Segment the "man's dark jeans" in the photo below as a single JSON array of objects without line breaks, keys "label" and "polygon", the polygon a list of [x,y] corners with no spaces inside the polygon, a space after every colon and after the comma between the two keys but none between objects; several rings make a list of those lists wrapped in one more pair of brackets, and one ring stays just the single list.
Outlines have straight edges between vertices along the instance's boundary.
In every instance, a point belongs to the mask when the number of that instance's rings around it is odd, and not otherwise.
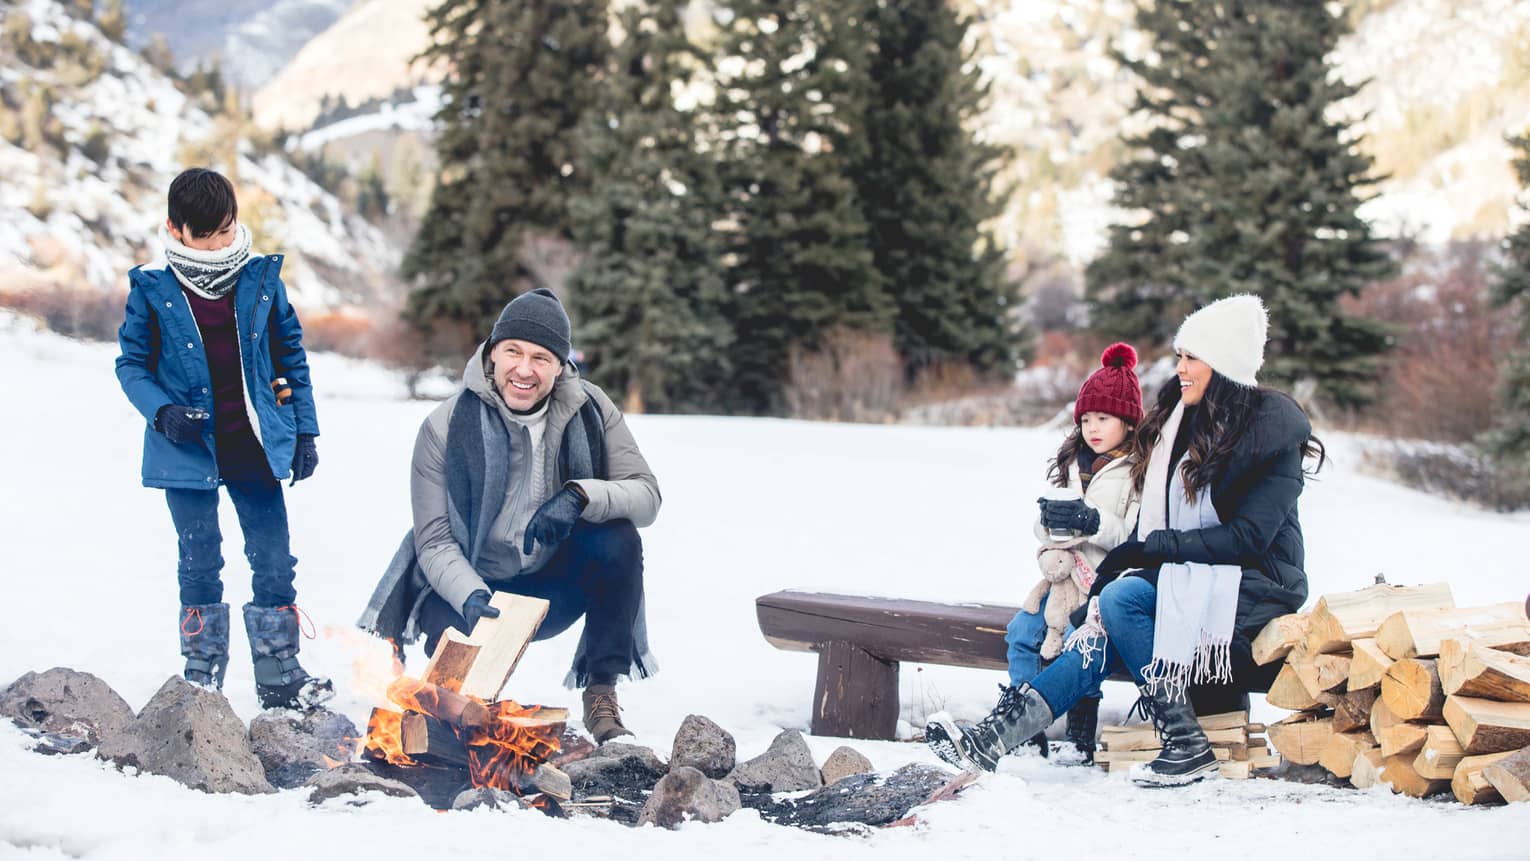
[{"label": "man's dark jeans", "polygon": [[[636,527],[627,519],[600,523],[580,521],[539,571],[502,580],[485,577],[490,589],[546,599],[552,604],[534,639],[547,639],[563,632],[583,615],[585,619],[585,666],[577,668],[580,676],[612,677],[629,672],[634,660],[633,630],[643,594],[643,566],[641,542]],[[467,625],[458,608],[450,607],[439,595],[433,594],[422,605],[419,616],[427,654],[432,654],[443,632],[448,626],[467,633]]]},{"label": "man's dark jeans", "polygon": [[[253,573],[252,602],[258,606],[273,607],[289,605],[295,601],[294,579],[296,559],[290,553],[289,527],[282,488],[266,469],[264,477],[227,479],[224,484],[234,505],[244,537],[244,551]],[[166,498],[178,536],[180,600],[183,606],[220,603],[223,595],[221,537],[218,515],[219,496],[216,490],[166,489]]]}]

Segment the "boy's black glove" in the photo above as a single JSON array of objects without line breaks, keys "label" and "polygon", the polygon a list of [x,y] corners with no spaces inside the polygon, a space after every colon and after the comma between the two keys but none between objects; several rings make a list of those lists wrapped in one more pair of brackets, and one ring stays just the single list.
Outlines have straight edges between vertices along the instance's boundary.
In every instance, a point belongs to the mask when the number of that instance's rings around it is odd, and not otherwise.
[{"label": "boy's black glove", "polygon": [[569,484],[539,507],[530,520],[524,532],[523,553],[526,557],[532,554],[534,541],[546,546],[552,546],[567,538],[588,503],[586,498],[576,485]]},{"label": "boy's black glove", "polygon": [[175,444],[184,444],[200,440],[205,425],[211,414],[203,408],[172,404],[163,406],[156,412],[153,427]]},{"label": "boy's black glove", "polygon": [[292,475],[289,487],[294,485],[299,481],[311,477],[317,466],[319,460],[316,449],[315,436],[311,434],[298,434],[292,462]]},{"label": "boy's black glove", "polygon": [[1041,508],[1041,521],[1043,526],[1050,530],[1071,530],[1085,536],[1097,534],[1100,526],[1100,513],[1080,500],[1050,500],[1042,498],[1037,500]]},{"label": "boy's black glove", "polygon": [[490,605],[491,593],[486,590],[476,590],[469,595],[463,606],[463,616],[467,624],[468,631],[464,632],[470,634],[480,619],[484,617],[495,618],[500,617],[500,611]]}]

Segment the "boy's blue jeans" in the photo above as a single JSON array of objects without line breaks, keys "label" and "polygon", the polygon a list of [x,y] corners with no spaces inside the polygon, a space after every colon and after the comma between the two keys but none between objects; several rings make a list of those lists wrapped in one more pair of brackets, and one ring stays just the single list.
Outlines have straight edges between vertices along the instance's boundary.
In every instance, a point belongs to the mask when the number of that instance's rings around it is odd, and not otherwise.
[{"label": "boy's blue jeans", "polygon": [[1082,654],[1067,650],[1029,681],[1031,686],[1045,699],[1055,716],[1066,712],[1080,699],[1086,696],[1096,696],[1102,681],[1115,671],[1125,668],[1140,685],[1143,681],[1142,670],[1152,662],[1156,608],[1156,587],[1147,580],[1133,576],[1123,576],[1106,586],[1100,596],[1100,615],[1109,637],[1103,660],[1097,652],[1086,668]]},{"label": "boy's blue jeans", "polygon": [[[1047,597],[1043,597],[1039,610],[1035,614],[1020,610],[1007,626],[1006,635],[1008,668],[1011,687],[1033,680],[1041,671],[1041,658],[1039,650],[1047,632],[1044,616],[1047,604]],[[1093,688],[1081,695],[1085,697],[1098,698],[1101,694],[1097,682]],[[1064,636],[1071,634],[1073,629],[1070,625]]]},{"label": "boy's blue jeans", "polygon": [[[295,603],[295,558],[290,553],[289,527],[281,485],[267,473],[263,479],[228,479],[224,484],[234,505],[244,537],[244,551],[253,573],[252,600],[257,606],[278,607]],[[178,572],[181,605],[220,604],[224,590],[220,575],[224,562],[221,552],[222,539],[218,517],[219,496],[216,490],[166,489],[166,498],[178,536],[179,553]]]}]

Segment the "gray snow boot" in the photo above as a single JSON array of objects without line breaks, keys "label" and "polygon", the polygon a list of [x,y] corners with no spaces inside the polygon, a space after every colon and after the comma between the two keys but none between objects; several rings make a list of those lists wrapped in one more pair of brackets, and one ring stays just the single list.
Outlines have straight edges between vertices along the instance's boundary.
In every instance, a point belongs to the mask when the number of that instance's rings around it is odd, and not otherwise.
[{"label": "gray snow boot", "polygon": [[333,685],[328,678],[310,676],[297,660],[300,636],[298,616],[296,606],[266,607],[247,604],[243,606],[245,624],[251,647],[258,698],[262,708],[286,708],[310,710],[334,696]]},{"label": "gray snow boot", "polygon": [[1153,724],[1162,744],[1161,752],[1153,761],[1134,765],[1129,772],[1130,779],[1139,786],[1159,787],[1180,786],[1195,782],[1216,773],[1218,764],[1206,734],[1200,725],[1191,704],[1186,700],[1172,700],[1162,694],[1151,694],[1145,686],[1138,686],[1141,692],[1139,705]]},{"label": "gray snow boot", "polygon": [[185,680],[221,691],[228,659],[229,629],[229,606],[224,603],[197,605],[182,605],[180,616],[180,651],[186,661],[183,673]]},{"label": "gray snow boot", "polygon": [[992,712],[975,725],[961,728],[947,715],[939,714],[925,727],[926,743],[942,760],[971,772],[994,771],[1001,757],[1047,728],[1054,720],[1049,706],[1039,693],[1026,683],[1016,687],[1001,685],[1001,697]]}]

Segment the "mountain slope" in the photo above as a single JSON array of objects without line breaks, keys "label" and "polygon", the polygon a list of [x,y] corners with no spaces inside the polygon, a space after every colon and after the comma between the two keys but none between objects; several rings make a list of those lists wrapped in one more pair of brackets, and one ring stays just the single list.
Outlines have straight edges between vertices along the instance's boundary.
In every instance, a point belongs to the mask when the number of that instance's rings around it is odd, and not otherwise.
[{"label": "mountain slope", "polygon": [[216,2],[187,3],[183,0],[126,0],[129,44],[143,45],[156,33],[163,35],[173,48],[179,70],[185,72],[216,57],[231,80],[243,88],[258,87],[284,66],[309,40],[326,29],[351,5],[354,0],[220,0]]},{"label": "mountain slope", "polygon": [[374,226],[343,208],[338,199],[305,176],[279,151],[259,148],[241,135],[237,121],[210,113],[125,46],[113,43],[87,22],[71,18],[52,0],[30,0],[0,8],[0,27],[27,35],[0,45],[0,125],[17,132],[0,141],[0,289],[50,288],[104,291],[125,287],[129,267],[153,261],[158,253],[157,231],[164,218],[164,194],[175,174],[189,164],[213,164],[226,171],[240,188],[241,218],[255,233],[258,252],[284,252],[289,256],[284,272],[296,304],[306,309],[346,306],[386,307],[398,302],[401,290],[393,278],[400,252]]}]

